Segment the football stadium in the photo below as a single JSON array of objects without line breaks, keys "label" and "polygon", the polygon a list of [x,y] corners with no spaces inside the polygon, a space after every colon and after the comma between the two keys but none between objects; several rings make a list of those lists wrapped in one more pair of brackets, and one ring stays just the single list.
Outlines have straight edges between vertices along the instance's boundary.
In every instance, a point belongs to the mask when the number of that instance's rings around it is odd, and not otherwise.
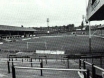
[{"label": "football stadium", "polygon": [[[72,24],[66,26],[54,27],[43,27],[38,28],[32,27],[26,27],[20,26],[22,27],[4,25],[0,25],[0,78],[104,78],[104,25],[91,26],[90,23],[91,22],[95,20],[104,20],[103,13],[104,15],[104,1],[102,0],[89,0],[88,3],[87,10],[86,21],[88,25],[83,27],[83,29],[79,27],[81,29],[80,30]],[[50,23],[48,19],[47,24]]]}]

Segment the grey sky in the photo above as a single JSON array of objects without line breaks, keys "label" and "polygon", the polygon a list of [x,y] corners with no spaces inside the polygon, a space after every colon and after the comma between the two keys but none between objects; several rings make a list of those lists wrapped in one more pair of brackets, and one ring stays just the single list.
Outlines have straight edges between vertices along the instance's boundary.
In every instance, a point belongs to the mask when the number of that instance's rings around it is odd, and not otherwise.
[{"label": "grey sky", "polygon": [[50,26],[61,25],[73,24],[74,22],[75,26],[79,26],[81,23],[82,19],[82,15],[86,15],[86,6],[87,6],[86,4],[87,0],[0,0],[0,24],[3,25],[8,25],[19,26],[24,25],[26,27],[32,27],[47,26],[46,20],[48,17],[50,21],[49,24]]}]

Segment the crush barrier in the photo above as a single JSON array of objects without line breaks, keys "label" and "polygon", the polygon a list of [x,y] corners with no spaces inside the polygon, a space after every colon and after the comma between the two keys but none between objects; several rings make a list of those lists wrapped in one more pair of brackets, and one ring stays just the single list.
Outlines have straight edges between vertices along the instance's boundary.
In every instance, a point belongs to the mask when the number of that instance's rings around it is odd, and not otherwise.
[{"label": "crush barrier", "polygon": [[[104,74],[102,74],[104,71],[104,69],[100,67],[95,65],[95,64],[87,62],[88,61],[82,60],[80,58],[79,63],[79,68],[82,69],[89,69],[90,75],[88,75],[92,78],[104,78],[102,75]],[[86,74],[84,71],[83,75],[85,76]]]},{"label": "crush barrier", "polygon": [[43,76],[43,70],[47,70],[56,71],[74,71],[79,72],[77,71],[82,72],[86,72],[87,73],[85,77],[83,78],[89,78],[89,70],[83,69],[65,69],[53,68],[42,68],[44,67],[38,68],[26,67],[14,66],[12,66],[12,78],[16,78],[16,69],[25,69],[29,70],[27,69],[36,70],[40,70],[40,75]]},{"label": "crush barrier", "polygon": [[30,64],[30,67],[34,67],[33,64],[39,64],[40,66],[43,65],[43,64],[42,60],[41,62],[31,62],[33,61],[27,62],[15,61],[7,61],[7,63],[8,73],[10,73],[11,65],[9,64],[12,64],[12,66],[19,66],[14,64],[16,63],[20,64],[18,63],[23,64]]}]

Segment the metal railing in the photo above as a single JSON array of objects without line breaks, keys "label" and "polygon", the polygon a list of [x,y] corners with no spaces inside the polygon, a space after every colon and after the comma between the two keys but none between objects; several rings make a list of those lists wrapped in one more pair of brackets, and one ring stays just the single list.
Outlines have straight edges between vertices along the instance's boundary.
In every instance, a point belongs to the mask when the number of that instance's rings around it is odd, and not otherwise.
[{"label": "metal railing", "polygon": [[11,68],[10,63],[12,63],[12,66],[18,66],[13,63],[15,63],[28,64],[32,65],[30,66],[33,67],[33,64],[39,64],[41,67],[41,63],[43,62],[31,62],[33,61],[27,62],[15,61],[7,61],[7,63],[8,73],[10,73],[10,66]]},{"label": "metal railing", "polygon": [[[92,63],[90,63],[84,60],[80,59],[79,62],[79,69],[68,69],[60,68],[62,69],[58,68],[44,68],[43,65],[43,59],[41,58],[37,58],[42,61],[38,62],[36,62],[31,59],[33,58],[29,58],[29,61],[23,61],[23,57],[22,59],[21,57],[22,60],[18,61],[20,60],[17,61],[12,59],[13,60],[7,61],[3,61],[1,62],[6,63],[7,62],[8,73],[9,75],[11,69],[12,71],[12,78],[16,78],[16,72],[14,72],[18,69],[25,69],[36,70],[40,70],[40,75],[43,76],[43,70],[45,70],[50,71],[48,70],[53,71],[74,71],[82,73],[84,78],[103,78],[100,73],[100,75],[99,76],[98,71],[103,72],[104,72],[104,69]],[[27,65],[22,66],[20,65],[16,65],[16,63],[20,64],[18,63],[23,64],[28,64],[30,67],[25,66]],[[40,67],[33,66],[33,64],[38,64],[39,66]],[[68,59],[67,62],[69,63]],[[45,60],[44,62],[46,62]],[[100,77],[97,77],[98,76]]]},{"label": "metal railing", "polygon": [[[17,61],[12,59],[11,61],[7,61],[7,69],[8,69],[8,75],[10,73],[10,70],[12,70],[12,78],[16,78],[16,72],[15,72],[17,69],[30,69],[30,70],[40,70],[40,75],[43,76],[43,70],[48,70],[49,71],[50,70],[50,71],[76,71],[76,72],[81,72],[84,73],[84,78],[90,78],[90,72],[89,69],[86,69],[86,65],[85,64],[93,65],[90,63],[85,61],[83,61],[83,69],[80,69],[80,68],[79,69],[60,69],[60,68],[45,68],[43,67],[43,60],[41,59],[41,62],[38,62],[39,65],[39,67],[36,67],[32,65],[35,64],[36,62],[33,62],[33,60],[30,58],[30,61],[27,62],[27,61],[21,61],[21,60],[20,61]],[[22,67],[18,65],[15,65],[15,63],[20,63],[23,64],[24,63],[24,64],[30,64],[31,66],[30,67],[26,67],[26,66],[23,67],[23,66]],[[98,67],[94,65],[93,67],[101,70],[101,68]],[[79,65],[81,67],[82,65],[81,65],[82,60],[79,61]],[[5,61],[2,61],[2,62],[5,62]],[[102,69],[102,72],[104,69]],[[12,64],[10,65],[10,64]],[[11,66],[11,65],[13,65]],[[23,72],[24,72],[24,71]],[[93,78],[94,78],[94,77]]]},{"label": "metal railing", "polygon": [[83,69],[65,69],[53,68],[43,68],[42,62],[40,68],[37,68],[33,67],[35,68],[31,67],[26,67],[14,66],[13,64],[12,69],[12,78],[16,78],[16,74],[15,70],[18,69],[27,69],[36,70],[40,70],[41,77],[42,75],[43,77],[43,70],[49,70],[54,71],[52,70],[57,71],[74,71],[79,72],[77,71],[82,72],[86,72],[87,73],[85,77],[83,78],[89,78],[89,70]]},{"label": "metal railing", "polygon": [[[96,66],[96,65],[83,60],[79,60],[79,68],[82,69],[87,69],[91,72],[90,77],[93,78],[102,78],[102,76],[101,75],[97,75],[96,70],[98,70],[102,72],[104,72],[104,69],[98,66]],[[88,65],[89,67],[90,65],[91,69],[87,68]],[[83,73],[84,77],[86,73]],[[100,77],[97,77],[98,76]]]}]

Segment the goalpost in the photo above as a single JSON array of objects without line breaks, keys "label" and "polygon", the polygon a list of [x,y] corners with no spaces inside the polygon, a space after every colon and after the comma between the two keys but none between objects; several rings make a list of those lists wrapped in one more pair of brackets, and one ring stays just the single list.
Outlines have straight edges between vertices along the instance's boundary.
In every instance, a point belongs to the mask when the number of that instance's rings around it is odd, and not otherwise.
[{"label": "goalpost", "polygon": [[44,44],[46,50],[47,48],[47,42],[27,42],[26,47],[27,45],[27,49],[29,49],[29,44]]}]

